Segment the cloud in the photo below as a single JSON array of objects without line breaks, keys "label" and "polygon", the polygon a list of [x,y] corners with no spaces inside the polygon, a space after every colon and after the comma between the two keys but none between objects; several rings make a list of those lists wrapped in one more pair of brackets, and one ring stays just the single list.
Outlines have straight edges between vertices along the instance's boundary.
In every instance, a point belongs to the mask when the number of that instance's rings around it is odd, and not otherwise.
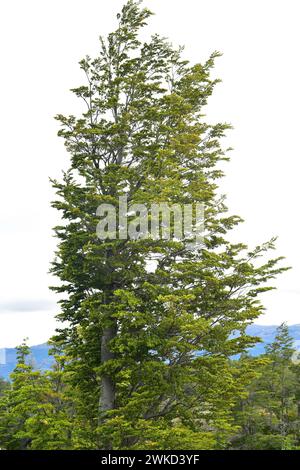
[{"label": "cloud", "polygon": [[19,299],[21,300],[0,301],[0,313],[15,312],[28,312],[47,311],[52,310],[56,307],[56,303],[50,300],[46,299]]}]

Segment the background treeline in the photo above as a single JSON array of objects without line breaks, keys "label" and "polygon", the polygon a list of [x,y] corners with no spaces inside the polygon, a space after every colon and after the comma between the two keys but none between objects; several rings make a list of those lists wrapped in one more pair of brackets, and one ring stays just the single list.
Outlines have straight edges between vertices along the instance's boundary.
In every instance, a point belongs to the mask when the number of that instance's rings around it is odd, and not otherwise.
[{"label": "background treeline", "polygon": [[[243,353],[238,360],[227,359],[224,363],[216,361],[213,384],[208,370],[201,376],[202,386],[207,398],[201,402],[198,395],[195,397],[200,419],[189,426],[188,413],[173,418],[171,411],[169,418],[163,414],[141,422],[135,418],[142,410],[132,409],[132,419],[127,418],[126,426],[119,415],[120,425],[119,436],[114,427],[114,448],[179,449],[276,449],[280,450],[300,449],[300,367],[287,326],[283,324],[278,328],[276,337],[273,343],[266,346],[265,354],[256,359]],[[85,394],[72,379],[75,375],[76,364],[71,361],[56,348],[52,350],[55,360],[52,370],[44,372],[37,370],[30,363],[30,349],[25,343],[18,347],[18,362],[9,382],[0,380],[0,445],[2,449],[96,449],[101,447],[103,428],[99,427],[94,418],[98,403],[93,389],[87,380]],[[192,386],[186,388],[187,399],[191,400],[193,392]],[[205,353],[199,360],[205,361]]]}]

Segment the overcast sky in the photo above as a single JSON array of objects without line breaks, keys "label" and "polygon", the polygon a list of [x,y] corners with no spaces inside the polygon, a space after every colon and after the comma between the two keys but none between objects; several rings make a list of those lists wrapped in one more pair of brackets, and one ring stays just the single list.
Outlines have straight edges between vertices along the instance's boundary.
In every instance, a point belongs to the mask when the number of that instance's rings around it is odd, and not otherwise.
[{"label": "overcast sky", "polygon": [[[300,36],[299,19],[299,0],[149,0],[144,3],[157,14],[150,19],[149,34],[156,32],[168,37],[173,43],[187,46],[185,53],[193,62],[205,60],[212,51],[219,50],[224,56],[218,59],[214,74],[223,80],[210,100],[207,112],[209,121],[230,121],[234,126],[227,139],[229,145],[234,147],[222,187],[227,194],[230,211],[240,215],[246,220],[235,236],[252,246],[278,234],[278,254],[285,255],[293,270],[281,276],[277,282],[278,290],[265,295],[266,314],[257,321],[264,324],[300,323],[300,254],[298,246],[299,234],[299,159],[300,61],[299,52]],[[47,272],[56,245],[50,230],[58,217],[49,206],[53,193],[48,181],[49,176],[58,177],[67,164],[67,156],[62,141],[56,136],[57,124],[52,117],[58,113],[77,113],[76,98],[67,90],[83,83],[84,78],[77,62],[87,54],[97,55],[99,34],[105,34],[115,28],[115,16],[124,2],[118,0],[4,0],[0,4],[1,79],[1,169],[0,194],[1,198],[0,347],[14,346],[27,336],[31,345],[47,341],[55,329],[56,297],[48,289],[51,280]]]}]

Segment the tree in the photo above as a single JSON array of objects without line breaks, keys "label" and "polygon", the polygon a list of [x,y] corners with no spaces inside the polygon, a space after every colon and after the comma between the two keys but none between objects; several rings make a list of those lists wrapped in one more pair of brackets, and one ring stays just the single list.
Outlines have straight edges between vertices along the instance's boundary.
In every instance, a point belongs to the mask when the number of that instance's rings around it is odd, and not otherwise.
[{"label": "tree", "polygon": [[[69,449],[74,445],[72,432],[74,421],[73,395],[66,385],[67,379],[64,373],[64,365],[65,357],[61,354],[55,354],[55,360],[52,370],[43,372],[34,369],[30,361],[30,350],[25,341],[17,349],[17,364],[11,376],[11,386],[7,387],[0,399],[0,446],[9,450],[17,450],[40,449],[44,450]],[[76,429],[74,439],[76,443]]]},{"label": "tree", "polygon": [[68,375],[65,369],[65,363],[67,359],[58,348],[53,347],[51,351],[54,361],[52,369],[40,374],[40,381],[39,394],[36,395],[36,403],[29,418],[27,419],[25,427],[27,433],[31,440],[30,449],[55,450],[62,450],[71,449],[75,446],[76,440],[76,423],[74,407],[74,394],[68,385]]},{"label": "tree", "polygon": [[[260,266],[258,258],[275,245],[273,240],[249,252],[245,244],[231,244],[225,234],[240,222],[240,217],[227,215],[223,197],[218,196],[217,180],[223,175],[218,162],[228,159],[221,145],[221,139],[230,126],[226,124],[209,124],[204,121],[203,110],[218,80],[211,79],[210,72],[219,53],[213,53],[206,63],[192,65],[182,57],[182,49],[174,49],[166,40],[154,35],[149,42],[141,43],[138,34],[152,13],[138,2],[129,0],[118,16],[118,28],[105,39],[100,38],[100,55],[94,59],[87,57],[79,63],[86,77],[86,84],[72,90],[87,106],[80,117],[57,115],[62,127],[59,133],[65,140],[71,163],[61,182],[52,181],[59,198],[52,205],[61,212],[63,223],[54,230],[60,242],[51,271],[62,281],[54,290],[65,294],[58,317],[64,324],[54,339],[65,351],[73,368],[73,380],[80,389],[82,419],[88,420],[95,448],[170,448],[181,444],[185,435],[186,448],[198,448],[216,446],[224,439],[217,433],[221,422],[223,427],[234,401],[235,380],[228,363],[228,357],[242,351],[255,341],[245,334],[246,325],[259,316],[263,308],[258,299],[259,294],[272,288],[264,284],[283,270],[276,265],[280,258],[267,260]],[[206,236],[202,247],[190,248],[192,232],[168,239],[141,236],[153,220],[152,203],[171,205],[204,203]],[[114,208],[121,236],[113,237],[114,221],[107,220],[107,239],[99,239],[95,231],[98,224],[97,206],[110,203]],[[124,223],[119,206],[120,198],[125,196],[135,215],[127,213],[135,239],[123,237]],[[149,211],[142,219],[139,204],[143,204]],[[176,229],[174,215],[170,230],[173,236]],[[233,331],[239,331],[241,335],[232,337]]]},{"label": "tree", "polygon": [[37,405],[36,402],[37,397],[36,393],[40,374],[38,371],[33,371],[33,368],[29,361],[30,350],[25,339],[22,344],[17,347],[17,364],[11,376],[12,384],[5,392],[1,398],[0,403],[0,439],[1,447],[10,450],[19,449],[23,450],[27,449],[30,445],[31,440],[25,431],[26,420],[30,417]]},{"label": "tree", "polygon": [[292,359],[294,353],[293,340],[289,335],[288,326],[284,323],[277,328],[277,333],[273,342],[266,346],[266,353],[260,360],[257,370],[257,377],[252,382],[248,390],[248,396],[240,402],[237,412],[237,423],[241,425],[241,433],[234,438],[235,445],[245,449],[275,449],[282,450],[290,448],[296,448],[299,444],[299,435],[298,396],[298,366],[293,364]]}]

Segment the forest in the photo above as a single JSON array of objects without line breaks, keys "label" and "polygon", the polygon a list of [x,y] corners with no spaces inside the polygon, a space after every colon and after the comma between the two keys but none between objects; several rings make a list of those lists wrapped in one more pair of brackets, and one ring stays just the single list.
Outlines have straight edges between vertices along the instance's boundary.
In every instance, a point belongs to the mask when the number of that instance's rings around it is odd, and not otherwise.
[{"label": "forest", "polygon": [[[202,397],[197,397],[192,411],[198,415],[194,423],[187,410],[179,416],[175,412],[142,420],[137,417],[141,410],[133,408],[130,415],[114,416],[106,432],[111,435],[113,449],[170,450],[174,449],[201,450],[300,450],[300,364],[286,325],[282,324],[278,329],[274,342],[266,346],[264,355],[254,358],[244,352],[238,359],[216,360],[211,372],[202,361],[205,369],[202,386]],[[0,448],[11,450],[24,450],[101,449],[103,445],[103,429],[99,429],[94,418],[94,410],[98,408],[94,387],[85,382],[85,406],[82,401],[82,386],[74,384],[74,367],[65,355],[54,347],[52,352],[55,360],[52,370],[44,372],[35,370],[29,359],[30,348],[24,343],[18,347],[18,362],[9,382],[0,380]],[[187,387],[186,394],[193,397],[193,389]],[[118,422],[119,430],[115,427]]]},{"label": "forest", "polygon": [[[247,334],[246,328],[264,313],[263,295],[273,289],[276,277],[288,269],[281,256],[272,255],[277,246],[275,237],[252,248],[244,242],[233,242],[232,232],[243,222],[239,216],[230,214],[219,186],[231,149],[223,146],[231,125],[206,122],[205,108],[219,80],[213,77],[213,67],[220,54],[214,51],[204,63],[190,64],[182,48],[176,48],[166,39],[156,34],[145,41],[143,30],[152,14],[140,1],[129,0],[118,15],[116,30],[99,40],[99,55],[94,58],[87,56],[79,62],[85,84],[71,90],[83,107],[80,116],[57,114],[59,132],[69,156],[69,166],[60,179],[50,180],[56,195],[52,205],[59,215],[59,223],[54,229],[58,246],[50,269],[56,283],[51,288],[59,297],[58,329],[49,342],[55,365],[48,371],[36,370],[30,359],[30,349],[25,342],[18,347],[18,361],[9,381],[1,380],[0,415],[0,448],[10,450],[61,450],[65,449],[146,450],[186,449],[191,450],[300,450],[300,367],[286,323],[277,328],[277,336],[261,356],[254,358],[247,351],[260,339]],[[154,221],[154,208],[171,208],[170,226],[166,230],[164,214],[159,214],[155,237],[147,231]],[[183,206],[191,208],[189,230],[179,230],[177,216]],[[198,207],[204,207],[204,230],[197,218]],[[202,243],[193,243],[200,224]],[[128,206],[125,220],[120,205],[125,199]]]}]

